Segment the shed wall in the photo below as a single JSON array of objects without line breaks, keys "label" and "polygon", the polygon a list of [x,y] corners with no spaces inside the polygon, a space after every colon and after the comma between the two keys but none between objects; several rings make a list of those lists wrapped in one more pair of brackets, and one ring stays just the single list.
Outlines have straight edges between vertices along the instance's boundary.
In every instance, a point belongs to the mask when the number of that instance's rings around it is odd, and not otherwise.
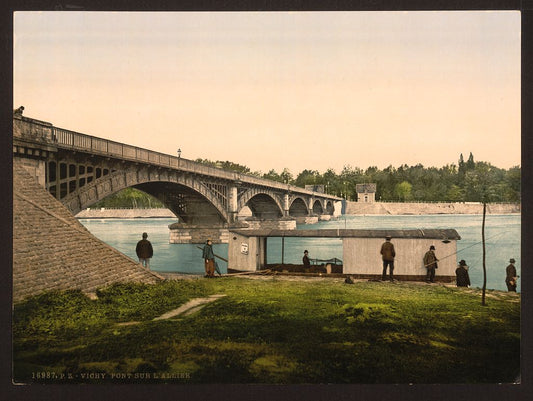
[{"label": "shed wall", "polygon": [[[230,233],[230,236],[228,250],[228,258],[229,262],[228,267],[234,269],[246,271],[256,271],[257,269],[259,249],[259,237],[246,237],[236,233]],[[242,245],[244,244],[248,245],[248,250],[247,254],[242,252]]]},{"label": "shed wall", "polygon": [[[426,270],[424,267],[423,258],[424,254],[428,251],[430,246],[434,244],[437,258],[441,260],[438,263],[437,275],[446,276],[455,276],[456,263],[456,255],[457,245],[456,240],[444,245],[440,240],[415,238],[397,239],[393,238],[391,242],[394,244],[396,254],[394,274],[399,275],[426,275]],[[343,274],[381,274],[382,270],[382,260],[380,252],[381,246],[384,240],[379,238],[343,238]]]}]

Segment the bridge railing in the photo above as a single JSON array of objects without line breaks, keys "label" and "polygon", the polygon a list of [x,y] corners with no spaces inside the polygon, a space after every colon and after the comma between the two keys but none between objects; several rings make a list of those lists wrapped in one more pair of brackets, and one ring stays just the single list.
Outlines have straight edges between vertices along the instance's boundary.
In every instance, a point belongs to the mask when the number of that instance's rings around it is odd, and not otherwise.
[{"label": "bridge railing", "polygon": [[[298,187],[269,180],[246,174],[230,171],[196,162],[190,160],[113,141],[100,138],[53,126],[52,124],[42,121],[20,116],[14,118],[14,137],[18,137],[45,142],[56,147],[88,152],[105,156],[111,156],[132,161],[140,161],[164,167],[176,168],[188,172],[218,177],[224,179],[288,191],[316,196],[317,193]],[[320,193],[319,196],[333,199],[337,197]]]}]

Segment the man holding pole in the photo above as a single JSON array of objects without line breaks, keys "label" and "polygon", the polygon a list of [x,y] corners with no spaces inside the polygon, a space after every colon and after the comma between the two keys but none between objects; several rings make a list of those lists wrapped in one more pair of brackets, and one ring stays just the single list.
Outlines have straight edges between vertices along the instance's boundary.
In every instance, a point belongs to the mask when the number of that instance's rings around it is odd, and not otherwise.
[{"label": "man holding pole", "polygon": [[435,270],[438,267],[437,262],[438,260],[435,254],[435,246],[431,245],[429,249],[430,250],[425,253],[423,260],[424,264],[424,266],[427,270],[426,277],[426,282],[428,283],[432,283],[434,282],[435,274]]},{"label": "man holding pole", "polygon": [[214,277],[215,265],[215,258],[214,253],[212,247],[212,242],[209,238],[206,242],[206,244],[203,249],[203,254],[204,264],[206,275],[205,277],[211,278]]}]

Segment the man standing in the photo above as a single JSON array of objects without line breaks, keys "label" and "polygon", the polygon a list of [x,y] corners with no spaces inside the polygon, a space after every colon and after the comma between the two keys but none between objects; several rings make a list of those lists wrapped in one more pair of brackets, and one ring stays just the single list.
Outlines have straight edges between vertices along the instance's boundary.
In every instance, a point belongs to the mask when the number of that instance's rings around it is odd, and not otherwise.
[{"label": "man standing", "polygon": [[456,283],[457,287],[469,287],[471,283],[470,282],[468,271],[468,267],[466,264],[465,260],[461,260],[455,272],[456,272]]},{"label": "man standing", "polygon": [[146,232],[142,234],[142,239],[137,244],[136,249],[136,253],[139,259],[139,263],[149,270],[150,267],[150,259],[153,255],[153,249],[151,243],[147,239],[148,235]]},{"label": "man standing", "polygon": [[386,241],[382,245],[380,252],[382,256],[383,264],[382,281],[386,281],[387,266],[389,266],[390,274],[390,281],[393,282],[393,275],[394,265],[395,251],[394,246],[391,242],[391,237],[386,235]]},{"label": "man standing", "polygon": [[515,259],[513,258],[510,259],[510,264],[507,266],[506,271],[506,277],[505,281],[509,292],[516,292],[517,282],[517,278],[518,278],[515,266],[514,267]]},{"label": "man standing", "polygon": [[310,261],[308,255],[308,250],[304,250],[304,255],[302,259],[303,263],[304,271],[308,272],[310,268]]},{"label": "man standing", "polygon": [[430,250],[425,253],[423,260],[424,264],[424,266],[427,270],[426,275],[426,282],[431,283],[429,282],[434,283],[435,273],[435,269],[437,269],[438,268],[437,263],[438,260],[435,254],[435,249],[434,245],[431,245],[429,249]]},{"label": "man standing", "polygon": [[212,247],[212,242],[209,238],[206,242],[206,244],[203,249],[203,254],[204,264],[206,275],[206,277],[210,278],[214,277],[215,266],[214,253]]}]

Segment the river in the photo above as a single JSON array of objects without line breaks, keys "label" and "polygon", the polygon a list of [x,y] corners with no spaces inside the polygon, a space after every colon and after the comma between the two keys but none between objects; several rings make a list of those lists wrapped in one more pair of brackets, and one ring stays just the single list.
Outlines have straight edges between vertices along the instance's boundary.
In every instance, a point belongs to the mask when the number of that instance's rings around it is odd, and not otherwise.
[{"label": "river", "polygon": [[[169,226],[177,219],[154,218],[152,219],[80,219],[81,223],[94,235],[119,251],[136,260],[135,247],[143,232],[147,232],[154,248],[154,256],[151,261],[152,270],[160,272],[175,272],[200,275],[204,272],[201,253],[196,244],[169,244]],[[463,258],[470,267],[469,273],[473,287],[481,287],[483,280],[481,232],[482,215],[394,215],[353,215],[340,217],[336,220],[320,222],[315,224],[298,225],[297,229],[314,229],[337,228],[360,229],[407,229],[430,228],[455,228],[462,239],[458,242],[457,249],[456,262]],[[486,246],[487,289],[506,290],[505,279],[505,270],[510,258],[515,258],[518,274],[520,276],[521,216],[517,214],[499,215],[486,215],[486,228],[485,232]],[[311,259],[326,259],[335,258],[342,259],[342,245],[339,239],[320,239],[285,238],[285,263],[301,263],[304,248],[309,250]],[[281,238],[268,239],[267,263],[281,263]],[[213,247],[216,254],[227,258],[227,244],[215,244]],[[219,266],[223,273],[227,271],[226,263],[218,260]],[[518,280],[517,292],[520,292],[521,280]],[[438,244],[436,243],[438,258],[449,255],[438,255]],[[378,266],[375,271],[381,271]]]}]

